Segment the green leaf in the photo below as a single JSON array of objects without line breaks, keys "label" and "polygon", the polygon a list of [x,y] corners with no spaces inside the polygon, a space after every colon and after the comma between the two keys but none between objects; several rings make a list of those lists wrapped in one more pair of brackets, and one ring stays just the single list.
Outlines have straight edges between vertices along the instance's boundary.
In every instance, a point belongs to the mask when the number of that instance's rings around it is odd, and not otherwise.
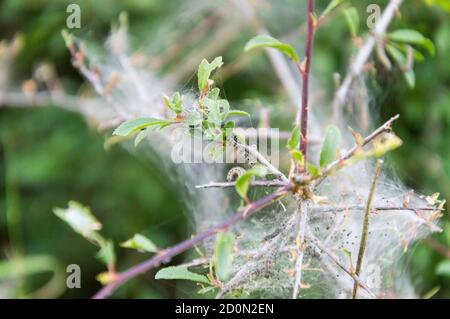
[{"label": "green leaf", "polygon": [[299,63],[299,58],[293,47],[287,44],[283,43],[276,39],[270,36],[266,35],[258,35],[253,38],[246,43],[244,50],[246,52],[253,49],[260,48],[273,48],[283,53],[295,62]]},{"label": "green leaf", "polygon": [[406,55],[408,51],[408,47],[411,47],[413,50],[414,60],[420,62],[424,61],[425,57],[424,56],[421,52],[416,49],[412,48],[410,45],[401,43],[391,42],[389,45],[393,46],[399,50],[405,55]]},{"label": "green leaf", "polygon": [[204,294],[205,294],[216,289],[215,288],[214,286],[207,286],[209,287],[205,287],[201,289],[198,291],[196,292],[201,295]]},{"label": "green leaf", "polygon": [[224,126],[225,129],[233,129],[235,126],[235,122],[233,121],[227,121]]},{"label": "green leaf", "polygon": [[398,49],[392,45],[388,44],[386,45],[386,49],[388,53],[394,60],[399,66],[404,66],[406,63],[406,55],[403,53]]},{"label": "green leaf", "polygon": [[160,279],[173,280],[188,280],[207,284],[211,284],[206,276],[195,273],[188,270],[186,266],[173,266],[171,267],[167,267],[159,270],[155,276],[155,279],[160,280]]},{"label": "green leaf", "polygon": [[396,149],[401,146],[403,142],[402,141],[399,137],[392,133],[388,133],[384,134],[382,139],[377,139],[373,141],[374,148],[370,155],[377,158],[384,156],[387,153]]},{"label": "green leaf", "polygon": [[306,169],[309,174],[313,177],[315,177],[320,176],[321,172],[321,169],[318,167],[310,163],[307,163],[306,165]]},{"label": "green leaf", "polygon": [[208,87],[208,81],[210,77],[212,72],[216,69],[221,67],[223,64],[221,55],[220,57],[217,57],[210,63],[205,59],[202,60],[199,66],[198,71],[198,87],[200,92],[201,92],[205,91]]},{"label": "green leaf", "polygon": [[201,124],[202,124],[202,131],[203,135],[206,140],[215,140],[218,136],[222,134],[221,130],[220,132],[216,129],[219,125],[214,122],[213,122],[210,120],[203,120]]},{"label": "green leaf", "polygon": [[415,74],[414,70],[410,70],[408,71],[403,73],[405,80],[410,89],[413,89],[415,86]]},{"label": "green leaf", "polygon": [[260,164],[258,164],[251,168],[252,169],[247,170],[247,173],[251,174],[252,176],[263,177],[268,174],[268,171],[266,167]]},{"label": "green leaf", "polygon": [[253,176],[251,174],[245,173],[240,176],[239,177],[236,181],[235,187],[237,192],[242,198],[246,198],[249,186],[250,183]]},{"label": "green leaf", "polygon": [[302,152],[296,149],[292,150],[291,149],[290,153],[295,162],[302,167],[304,166],[304,156]]},{"label": "green leaf", "polygon": [[147,137],[150,132],[151,131],[147,128],[142,130],[141,130],[136,137],[134,142],[134,146],[137,147],[140,143],[143,140]]},{"label": "green leaf", "polygon": [[334,0],[330,2],[321,15],[321,19],[322,18],[326,16],[334,10],[346,0]]},{"label": "green leaf", "polygon": [[296,149],[298,147],[300,139],[300,126],[298,125],[296,125],[293,129],[291,133],[291,135],[287,142],[286,147],[290,150]]},{"label": "green leaf", "polygon": [[111,240],[103,241],[100,243],[101,246],[99,251],[96,256],[98,259],[106,265],[114,265],[116,260],[113,241],[112,243],[112,241]]},{"label": "green leaf", "polygon": [[221,232],[217,234],[215,246],[214,251],[215,269],[216,277],[222,282],[227,280],[231,274],[233,257],[233,247],[234,237],[233,233],[229,232],[225,233]]},{"label": "green leaf", "polygon": [[413,49],[414,59],[415,61],[420,62],[424,61],[425,59],[424,55],[422,53],[415,49]]},{"label": "green leaf", "polygon": [[[393,58],[397,65],[401,68],[405,66],[407,62],[407,59],[404,53],[398,49],[394,46],[387,43],[386,48],[386,49],[389,55]],[[403,72],[405,80],[410,88],[414,88],[415,86],[415,75],[414,70],[410,70],[406,72]]]},{"label": "green leaf", "polygon": [[207,109],[208,119],[213,122],[216,126],[221,126],[222,122],[225,120],[226,116],[229,112],[229,107],[230,109],[229,103],[227,100],[223,99],[213,100],[205,97],[203,101]]},{"label": "green leaf", "polygon": [[349,7],[351,8],[343,9],[344,16],[346,20],[348,26],[353,37],[357,36],[359,31],[360,21],[359,15],[357,9],[354,7]]},{"label": "green leaf", "polygon": [[436,269],[436,274],[439,275],[443,276],[450,277],[450,260],[446,260],[439,263]]},{"label": "green leaf", "polygon": [[435,55],[435,47],[432,41],[424,36],[419,32],[415,30],[409,29],[399,29],[388,34],[387,37],[391,40],[397,42],[413,44],[423,47],[433,56]]},{"label": "green leaf", "polygon": [[126,136],[127,136],[148,127],[158,125],[162,125],[167,123],[169,121],[159,119],[151,118],[136,118],[138,119],[133,119],[125,122],[120,125],[113,133],[113,135]]},{"label": "green leaf", "polygon": [[343,250],[342,248],[342,252],[347,256],[350,266],[350,271],[353,272],[354,272],[354,267],[353,269],[354,265],[353,264],[352,253],[348,250],[344,248]]},{"label": "green leaf", "polygon": [[98,242],[102,240],[100,235],[96,232],[102,228],[101,223],[97,220],[88,207],[86,207],[81,204],[71,200],[68,204],[68,208],[65,209],[57,208],[54,209],[54,213],[60,218],[64,221],[76,232],[80,234],[87,239],[91,241]]},{"label": "green leaf", "polygon": [[175,92],[171,99],[167,96],[163,96],[163,101],[166,106],[170,109],[177,114],[181,114],[182,112],[182,98],[179,92]]},{"label": "green leaf", "polygon": [[209,98],[215,100],[219,98],[220,93],[220,89],[218,88],[214,88],[210,90],[207,96]]},{"label": "green leaf", "polygon": [[242,198],[246,198],[248,193],[249,185],[251,181],[254,176],[262,177],[266,175],[267,175],[268,172],[266,167],[258,164],[249,170],[248,170],[243,174],[236,180],[235,188],[238,193]]},{"label": "green leaf", "polygon": [[440,286],[437,286],[433,288],[427,292],[423,295],[422,299],[430,299],[439,292],[440,288]]},{"label": "green leaf", "polygon": [[333,125],[329,125],[326,130],[325,137],[320,154],[320,167],[323,168],[334,160],[335,160],[338,154],[340,148],[341,140],[341,134],[339,129]]},{"label": "green leaf", "polygon": [[226,114],[225,118],[232,116],[245,116],[250,118],[252,116],[247,112],[239,110],[232,110],[230,111]]},{"label": "green leaf", "polygon": [[67,209],[54,208],[54,213],[68,224],[76,232],[82,235],[82,236],[100,247],[97,257],[99,259],[106,265],[115,264],[115,259],[114,246],[112,240],[105,240],[98,232],[102,226],[100,222],[95,217],[91,212],[89,208],[82,205],[76,202],[70,201]]},{"label": "green leaf", "polygon": [[106,285],[111,283],[115,280],[117,279],[117,275],[113,273],[109,272],[103,272],[96,275],[96,280],[100,282],[102,285]]},{"label": "green leaf", "polygon": [[140,252],[147,252],[154,253],[158,251],[157,247],[151,240],[144,236],[140,234],[135,234],[133,237],[124,242],[120,243],[120,246],[124,248],[135,249],[139,251]]},{"label": "green leaf", "polygon": [[200,125],[202,123],[202,119],[201,114],[195,111],[194,112],[187,114],[184,120],[184,121],[187,125],[194,126]]},{"label": "green leaf", "polygon": [[73,37],[71,33],[69,33],[67,29],[63,29],[61,32],[63,38],[65,43],[66,47],[69,48],[73,45]]}]

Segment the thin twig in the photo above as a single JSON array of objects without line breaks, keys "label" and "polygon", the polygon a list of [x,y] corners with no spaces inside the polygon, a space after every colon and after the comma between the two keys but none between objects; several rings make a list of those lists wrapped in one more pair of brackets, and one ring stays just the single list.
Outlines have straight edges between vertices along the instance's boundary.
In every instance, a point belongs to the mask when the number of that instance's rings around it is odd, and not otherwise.
[{"label": "thin twig", "polygon": [[305,245],[305,235],[307,230],[308,212],[309,206],[310,206],[308,201],[301,202],[298,198],[299,207],[298,214],[298,221],[296,242],[297,252],[297,256],[295,266],[295,278],[292,299],[297,299],[301,287],[302,271],[303,264]]},{"label": "thin twig", "polygon": [[333,262],[353,279],[362,288],[368,293],[370,297],[375,298],[376,298],[376,294],[361,280],[359,276],[355,274],[351,271],[344,265],[341,263],[335,254],[328,249],[314,236],[309,232],[308,235],[309,240],[306,242],[314,248],[316,248],[326,254]]},{"label": "thin twig", "polygon": [[[310,69],[312,57],[312,51],[315,29],[316,28],[314,14],[314,0],[307,0],[307,31],[304,62],[298,66],[302,80],[301,89],[301,103],[300,103],[296,119],[296,123],[301,125],[299,126],[300,134],[299,151],[303,154],[304,162],[307,162],[308,136],[309,90],[309,85]],[[299,212],[298,221],[296,242],[297,250],[297,256],[295,266],[295,276],[292,299],[296,299],[298,297],[301,286],[302,272],[305,246],[304,247],[305,235],[307,230],[308,210],[310,205],[308,201],[302,201],[297,195],[298,211]],[[300,163],[295,169],[297,172],[301,172]]]},{"label": "thin twig", "polygon": [[[270,128],[258,129],[254,130],[250,130],[238,127],[234,129],[234,132],[239,135],[250,138],[274,138],[282,140],[286,140],[290,138],[291,132],[285,131],[281,131]],[[315,142],[319,142],[316,140],[312,141]]]},{"label": "thin twig", "polygon": [[387,131],[391,130],[391,124],[400,117],[397,115],[390,119],[364,139],[361,145],[362,146],[356,145],[352,148],[345,154],[341,157],[328,165],[322,172],[322,175],[326,175],[338,167],[343,161],[347,160],[352,157],[359,148],[366,145],[378,136],[383,133]]},{"label": "thin twig", "polygon": [[[257,180],[252,182],[251,181],[250,186],[257,187],[280,187],[285,186],[288,184],[287,183],[283,181],[273,180]],[[235,187],[236,183],[237,182],[211,182],[207,184],[197,185],[194,187],[198,189],[207,188],[228,188]]]},{"label": "thin twig", "polygon": [[[398,206],[378,206],[371,209],[372,212],[385,211],[410,211],[414,212],[427,211],[438,211],[439,209],[431,207],[418,207],[418,208]],[[340,206],[332,207],[334,206],[316,207],[312,208],[310,212],[314,213],[339,212],[357,210],[361,210],[365,208],[365,206],[359,205],[351,205],[347,206]]]},{"label": "thin twig", "polygon": [[[444,230],[425,218],[418,214],[423,211],[434,212],[441,210],[436,208],[430,207],[407,207],[399,206],[395,207],[387,206],[381,206],[379,207],[373,207],[370,211],[375,213],[382,212],[395,212],[395,211],[399,212],[404,211],[413,212],[420,221],[429,226],[432,231],[441,232]],[[316,207],[311,209],[311,213],[325,213],[330,212],[337,213],[341,212],[363,210],[365,206],[357,205],[348,205],[350,206],[332,207]]]},{"label": "thin twig", "polygon": [[[355,275],[359,276],[361,272],[363,258],[367,242],[367,238],[369,229],[369,220],[371,205],[379,175],[380,175],[383,162],[382,160],[378,160],[376,165],[374,174],[371,185],[367,202],[365,209],[363,225],[360,244],[358,254],[357,262],[355,270]],[[355,281],[352,294],[352,299],[356,299],[358,285],[356,281]]]},{"label": "thin twig", "polygon": [[96,92],[106,100],[112,107],[119,117],[126,120],[131,118],[130,114],[128,114],[123,110],[121,105],[117,104],[115,100],[110,94],[102,82],[99,74],[88,67],[85,63],[84,58],[84,54],[83,50],[78,48],[73,41],[67,44],[70,53],[72,57],[72,64],[91,84],[94,88]]},{"label": "thin twig", "polygon": [[257,161],[267,167],[271,174],[275,175],[278,178],[285,182],[289,182],[288,178],[280,171],[274,166],[263,156],[257,151],[257,149],[250,147],[237,141],[238,140],[233,137],[229,137],[231,138],[227,138],[227,141],[233,145],[234,147],[243,149],[246,153],[250,154],[252,157],[256,158]]}]

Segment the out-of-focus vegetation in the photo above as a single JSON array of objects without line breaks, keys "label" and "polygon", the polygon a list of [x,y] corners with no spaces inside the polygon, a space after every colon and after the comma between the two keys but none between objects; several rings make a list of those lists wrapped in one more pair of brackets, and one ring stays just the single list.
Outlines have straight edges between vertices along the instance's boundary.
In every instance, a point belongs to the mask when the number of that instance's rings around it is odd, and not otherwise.
[{"label": "out-of-focus vegetation", "polygon": [[[172,184],[146,159],[141,159],[116,146],[105,151],[103,136],[90,128],[79,116],[53,107],[34,109],[0,108],[0,254],[2,262],[8,258],[33,275],[7,279],[8,265],[0,262],[0,296],[27,296],[49,278],[50,270],[65,274],[66,265],[76,263],[82,266],[82,289],[65,289],[62,297],[87,297],[101,286],[92,279],[102,271],[102,266],[94,257],[95,249],[68,229],[52,212],[53,207],[65,207],[67,202],[73,199],[90,206],[104,226],[103,233],[109,238],[125,240],[135,233],[149,234],[159,247],[165,247],[185,238],[189,228],[189,222],[176,195],[177,185]],[[450,11],[447,0],[406,1],[401,10],[401,17],[392,24],[391,29],[403,27],[416,29],[435,42],[436,57],[429,57],[415,66],[416,86],[411,91],[403,80],[400,72],[385,72],[381,67],[370,85],[372,91],[371,112],[376,120],[386,119],[397,113],[402,114],[394,129],[405,144],[393,153],[391,162],[402,181],[423,194],[440,192],[445,199],[450,199]],[[65,26],[66,5],[77,2],[82,9],[82,30],[77,32],[85,38],[102,40],[121,11],[127,11],[130,18],[130,31],[135,46],[145,47],[159,26],[177,5],[177,1],[148,0],[106,1],[28,1],[5,0],[0,3],[0,39],[9,39],[19,31],[24,35],[25,47],[17,58],[13,70],[15,84],[29,77],[38,62],[47,61],[56,67],[66,89],[75,94],[84,81],[74,69],[60,33]],[[345,73],[349,56],[355,51],[343,16],[335,17],[318,32],[314,50],[313,74],[331,98],[333,90],[332,72]],[[437,273],[438,266],[447,259],[433,247],[437,242],[442,249],[450,250],[450,219],[444,211],[443,225],[446,231],[412,247],[408,262],[417,288],[422,296],[439,286],[436,296],[450,298],[450,271]],[[222,84],[229,100],[262,94],[268,96],[278,94],[278,88],[267,83],[267,79],[276,82],[271,69],[255,62],[256,71],[251,73],[247,70],[232,75]],[[192,286],[186,287],[153,280],[155,273],[150,273],[125,285],[118,293],[118,297],[192,297]],[[143,259],[134,253],[121,250],[118,257],[123,268]],[[384,6],[386,1],[351,1],[358,8],[364,23],[367,4],[374,2]],[[242,42],[235,42],[222,53],[226,59],[242,51]],[[36,296],[52,297],[62,291],[57,282]],[[278,36],[287,31],[278,23],[267,27]],[[290,42],[302,41],[302,29]],[[318,0],[318,8],[324,8],[327,1]],[[41,259],[23,259],[41,255]]]}]

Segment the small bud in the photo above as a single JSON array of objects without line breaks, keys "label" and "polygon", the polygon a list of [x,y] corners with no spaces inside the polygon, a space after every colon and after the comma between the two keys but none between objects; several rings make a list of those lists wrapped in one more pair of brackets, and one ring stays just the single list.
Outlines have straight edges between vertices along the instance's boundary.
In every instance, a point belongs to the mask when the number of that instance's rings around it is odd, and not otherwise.
[{"label": "small bud", "polygon": [[300,66],[300,69],[302,73],[305,73],[306,71],[306,66],[308,61],[308,57],[305,57],[302,62]]}]

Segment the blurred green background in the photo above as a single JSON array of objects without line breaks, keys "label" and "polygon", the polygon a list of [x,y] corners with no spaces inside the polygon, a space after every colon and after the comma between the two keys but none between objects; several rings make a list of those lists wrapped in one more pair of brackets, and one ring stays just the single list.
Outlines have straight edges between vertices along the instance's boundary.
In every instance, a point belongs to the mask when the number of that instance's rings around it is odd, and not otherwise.
[{"label": "blurred green background", "polygon": [[[97,249],[72,231],[51,212],[54,207],[66,207],[68,201],[73,199],[89,206],[103,224],[105,236],[121,242],[137,232],[150,235],[161,248],[183,240],[189,233],[189,221],[183,213],[183,205],[175,196],[177,185],[173,185],[147,160],[132,155],[119,146],[104,150],[105,134],[100,134],[88,126],[80,116],[54,107],[21,109],[0,107],[0,259],[40,255],[41,259],[34,263],[35,274],[11,281],[1,275],[9,270],[4,262],[0,267],[0,297],[51,297],[60,293],[66,298],[91,296],[101,285],[94,280],[96,274],[103,271],[103,267],[94,257]],[[401,8],[401,17],[390,28],[414,28],[433,40],[437,49],[437,54],[416,65],[416,88],[409,89],[399,72],[378,72],[373,85],[372,112],[378,123],[399,112],[401,116],[394,129],[405,144],[391,156],[400,180],[419,192],[426,194],[440,192],[443,198],[450,199],[450,22],[449,1],[415,1],[409,1]],[[69,1],[3,0],[0,4],[0,39],[10,39],[19,31],[25,36],[25,47],[16,59],[13,69],[13,82],[19,84],[29,77],[38,62],[47,61],[55,66],[67,91],[75,94],[84,81],[72,66],[60,32],[65,26],[67,4],[78,3],[82,9],[82,29],[75,34],[102,41],[122,10],[129,13],[132,38],[137,46],[142,46],[181,2],[157,0],[129,0]],[[443,225],[446,231],[418,244],[411,249],[410,267],[415,285],[421,297],[439,288],[435,297],[450,298],[450,275],[438,275],[435,268],[446,259],[438,250],[450,251],[450,231],[448,213],[444,212]],[[345,71],[349,56],[354,50],[344,19],[338,16],[318,31],[314,52],[313,70],[325,85],[324,90],[331,98],[333,90],[332,73]],[[267,84],[267,79],[275,79],[271,68],[261,63],[253,74],[248,71],[235,73],[222,84],[230,100],[261,94],[275,97],[278,91]],[[136,298],[195,297],[193,286],[152,280],[154,273],[149,273],[124,285],[115,296]],[[57,284],[37,294],[33,292],[50,278],[50,272],[41,273],[38,269],[57,269],[64,276],[65,265],[77,263],[82,267],[82,288],[61,291]],[[143,259],[139,254],[118,249],[118,265],[122,269]],[[365,1],[349,1],[358,8],[364,20],[367,5],[375,2],[384,7],[387,1]],[[245,37],[223,51],[224,56],[234,57],[245,42]],[[317,0],[318,11],[324,8],[327,2]],[[273,33],[284,32],[283,28],[275,24]],[[291,6],[302,1],[286,1]]]}]

